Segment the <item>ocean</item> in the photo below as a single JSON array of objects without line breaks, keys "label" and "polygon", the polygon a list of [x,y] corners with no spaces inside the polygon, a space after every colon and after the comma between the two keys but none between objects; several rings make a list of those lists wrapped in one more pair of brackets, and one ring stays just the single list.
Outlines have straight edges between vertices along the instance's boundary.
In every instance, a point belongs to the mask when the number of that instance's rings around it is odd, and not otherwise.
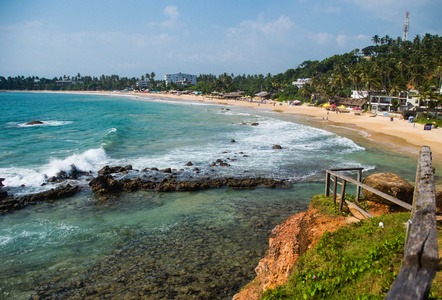
[{"label": "ocean", "polygon": [[[254,277],[254,269],[265,253],[271,230],[289,216],[305,210],[311,197],[324,192],[325,168],[364,167],[364,176],[374,172],[393,172],[407,180],[414,181],[417,159],[381,150],[354,132],[333,133],[301,116],[284,115],[271,111],[192,101],[143,97],[139,96],[24,92],[0,92],[0,176],[8,194],[20,195],[39,192],[56,187],[47,180],[61,171],[70,172],[73,167],[88,174],[68,182],[82,187],[81,192],[70,198],[38,204],[0,216],[0,298],[21,299],[37,295],[47,299],[110,298],[183,299],[229,299]],[[144,168],[179,169],[185,178],[248,177],[264,177],[288,180],[291,184],[290,188],[242,190],[223,188],[203,191],[163,193],[142,191],[122,194],[118,199],[98,201],[88,188],[89,181],[104,165],[115,166],[132,165],[133,170],[122,177],[144,176]],[[228,166],[212,165],[218,159],[228,162]],[[32,121],[40,121],[40,124],[28,125]],[[282,149],[273,149],[273,145],[280,145]]]}]

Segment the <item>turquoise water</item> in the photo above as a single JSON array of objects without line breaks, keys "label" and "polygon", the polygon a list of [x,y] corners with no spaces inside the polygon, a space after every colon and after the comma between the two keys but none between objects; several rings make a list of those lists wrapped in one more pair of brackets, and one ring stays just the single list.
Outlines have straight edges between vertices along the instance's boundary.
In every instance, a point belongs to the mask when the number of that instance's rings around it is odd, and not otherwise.
[{"label": "turquoise water", "polygon": [[[254,277],[254,269],[265,252],[271,230],[287,216],[305,210],[311,197],[323,191],[324,170],[328,168],[364,167],[366,173],[392,171],[410,181],[414,181],[416,160],[381,150],[311,125],[301,118],[284,116],[270,112],[200,103],[181,103],[173,100],[101,95],[10,92],[0,94],[0,177],[6,178],[4,189],[13,194],[26,194],[55,187],[47,180],[62,170],[69,172],[72,166],[90,174],[71,182],[84,187],[83,191],[71,198],[49,203],[42,203],[0,217],[0,297],[20,299],[36,294],[51,299],[81,298],[94,295],[99,298],[122,296],[155,299],[229,298]],[[146,167],[182,169],[186,177],[259,176],[286,179],[293,183],[289,189],[258,189],[250,191],[224,189],[187,193],[167,193],[141,192],[126,194],[111,201],[99,202],[87,189],[88,180],[105,165],[128,165],[135,169],[126,176],[139,176]],[[230,167],[211,166],[218,159],[228,160]],[[25,125],[34,120],[43,121],[38,125]],[[282,150],[271,149],[274,144],[282,145]],[[188,161],[193,163],[193,167],[185,167]],[[192,171],[197,166],[201,173]]]}]

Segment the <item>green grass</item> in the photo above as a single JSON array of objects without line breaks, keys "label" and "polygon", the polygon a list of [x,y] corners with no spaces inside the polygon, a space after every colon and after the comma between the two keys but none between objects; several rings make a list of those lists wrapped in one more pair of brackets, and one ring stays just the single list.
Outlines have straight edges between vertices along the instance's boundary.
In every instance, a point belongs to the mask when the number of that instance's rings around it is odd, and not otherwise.
[{"label": "green grass", "polygon": [[[423,124],[435,122],[438,126],[439,127],[441,127],[442,125],[442,120],[440,119],[431,119],[431,117],[429,121],[425,116],[423,117],[415,118],[414,121],[416,123]],[[441,114],[442,114],[442,112],[438,113]]]},{"label": "green grass", "polygon": [[[397,213],[369,219],[343,227],[333,233],[326,233],[319,241],[316,247],[311,250],[299,259],[294,266],[291,277],[286,284],[275,289],[266,291],[262,298],[267,300],[288,299],[383,299],[391,286],[400,270],[406,231],[405,223],[409,219],[410,213]],[[315,196],[312,201],[314,206],[319,207],[321,213],[332,214],[336,212],[328,197],[320,196]],[[385,228],[379,227],[379,222],[383,222]]]}]

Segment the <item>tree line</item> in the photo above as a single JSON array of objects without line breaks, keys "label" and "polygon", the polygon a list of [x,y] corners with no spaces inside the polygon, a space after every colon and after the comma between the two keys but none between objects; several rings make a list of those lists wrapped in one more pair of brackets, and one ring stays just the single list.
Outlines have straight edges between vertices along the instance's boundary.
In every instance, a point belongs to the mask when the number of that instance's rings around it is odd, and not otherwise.
[{"label": "tree line", "polygon": [[[226,93],[241,91],[246,95],[252,96],[257,92],[266,91],[272,94],[272,98],[282,100],[293,99],[308,100],[311,94],[316,93],[326,101],[332,101],[337,97],[349,97],[351,90],[365,90],[370,93],[381,92],[393,96],[411,89],[417,89],[419,93],[434,102],[440,104],[440,95],[434,92],[439,89],[442,83],[442,38],[437,35],[426,34],[422,37],[418,35],[411,41],[375,35],[372,39],[373,44],[361,49],[355,49],[348,53],[333,56],[320,61],[305,61],[295,68],[291,68],[280,74],[238,75],[224,73],[220,75],[204,74],[199,74],[196,86],[182,85],[155,80],[155,72],[141,75],[141,80],[148,80],[152,85],[151,90],[165,91],[170,90],[193,90],[208,94],[213,92]],[[79,75],[72,77],[73,84],[65,85],[58,83],[63,77],[51,79],[19,76],[6,78],[0,75],[0,89],[7,90],[83,90],[87,91],[102,90],[123,90],[127,88],[136,88],[136,83],[140,78],[129,78],[116,75],[95,77]],[[311,78],[311,82],[298,89],[291,83],[299,78]]]}]

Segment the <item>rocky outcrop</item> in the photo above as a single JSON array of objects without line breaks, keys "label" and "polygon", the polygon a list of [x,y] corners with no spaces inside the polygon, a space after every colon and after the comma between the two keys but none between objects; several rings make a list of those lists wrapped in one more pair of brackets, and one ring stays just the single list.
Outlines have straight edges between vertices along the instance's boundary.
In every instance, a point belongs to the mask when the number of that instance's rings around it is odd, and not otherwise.
[{"label": "rocky outcrop", "polygon": [[[410,204],[412,203],[413,197],[414,186],[409,183],[400,177],[392,173],[379,173],[377,174],[373,174],[369,176],[365,179],[363,183],[378,190]],[[392,204],[383,198],[368,191],[364,189],[363,192],[364,199],[384,204]]]},{"label": "rocky outcrop", "polygon": [[2,182],[6,179],[4,178],[0,178],[0,201],[4,201],[2,200],[5,199],[8,197],[8,193],[6,191],[2,190],[3,185],[4,186]]},{"label": "rocky outcrop", "polygon": [[124,167],[118,166],[110,167],[107,165],[100,170],[98,172],[99,175],[107,175],[115,173],[121,173],[125,174],[128,171],[132,170],[132,165],[129,165]]},{"label": "rocky outcrop", "polygon": [[272,289],[285,283],[288,279],[295,263],[301,255],[314,246],[322,235],[327,231],[331,232],[336,230],[341,226],[345,224],[345,218],[341,216],[329,217],[319,214],[316,208],[310,206],[307,211],[287,218],[282,224],[275,227],[269,239],[269,247],[264,258],[259,263],[255,270],[257,275],[255,279],[242,289],[239,293],[234,296],[233,300],[250,300],[259,299],[262,294],[268,289]]},{"label": "rocky outcrop", "polygon": [[29,126],[34,125],[38,125],[45,124],[41,121],[35,120],[36,121],[31,121],[25,124]]},{"label": "rocky outcrop", "polygon": [[46,201],[51,201],[72,196],[80,190],[79,186],[72,186],[68,184],[67,185],[58,187],[44,192],[17,197],[9,196],[5,198],[0,201],[0,213],[4,213],[23,208],[29,205],[35,204],[39,202]]},{"label": "rocky outcrop", "polygon": [[173,179],[165,178],[159,182],[155,181],[142,180],[138,177],[135,179],[125,179],[117,180],[111,175],[104,175],[93,178],[89,184],[94,194],[95,194],[101,198],[125,192],[129,192],[139,190],[157,191],[161,192],[182,191],[193,191],[210,189],[225,186],[232,188],[243,189],[252,189],[261,186],[269,188],[284,187],[289,185],[286,181],[266,178],[234,178],[212,179],[204,179],[189,181],[180,181]]}]

